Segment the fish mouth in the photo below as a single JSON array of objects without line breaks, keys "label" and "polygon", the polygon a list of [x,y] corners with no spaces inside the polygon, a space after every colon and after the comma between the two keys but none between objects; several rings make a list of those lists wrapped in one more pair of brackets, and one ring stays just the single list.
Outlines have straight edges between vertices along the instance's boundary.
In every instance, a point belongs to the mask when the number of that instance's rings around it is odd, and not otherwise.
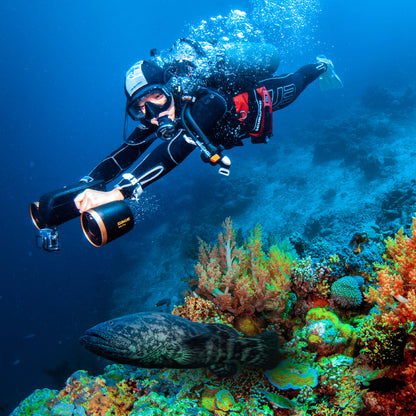
[{"label": "fish mouth", "polygon": [[100,332],[93,329],[89,329],[79,338],[79,342],[84,348],[93,353],[109,360],[116,362],[125,363],[129,363],[129,361],[125,362],[123,358],[126,354],[126,351],[117,344],[114,339],[110,337],[106,337],[100,334]]},{"label": "fish mouth", "polygon": [[88,349],[94,349],[94,346],[101,346],[101,347],[109,345],[107,339],[102,336],[98,333],[94,331],[90,330],[87,330],[79,339],[80,344]]}]

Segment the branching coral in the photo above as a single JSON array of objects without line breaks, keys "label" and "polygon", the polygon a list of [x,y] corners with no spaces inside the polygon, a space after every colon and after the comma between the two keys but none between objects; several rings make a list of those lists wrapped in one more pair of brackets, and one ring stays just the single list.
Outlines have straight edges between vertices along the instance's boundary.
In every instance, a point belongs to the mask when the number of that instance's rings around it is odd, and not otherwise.
[{"label": "branching coral", "polygon": [[[413,223],[411,229],[411,237],[406,236],[401,229],[394,238],[390,238],[386,241],[385,264],[381,265],[377,275],[377,286],[370,288],[366,298],[370,301],[376,303],[376,308],[379,313],[374,315],[371,334],[367,329],[363,334],[362,338],[365,342],[363,352],[368,354],[372,361],[372,365],[380,366],[386,364],[386,358],[400,363],[389,371],[389,377],[404,383],[403,387],[385,393],[375,391],[371,391],[364,395],[364,401],[368,409],[368,414],[371,415],[380,410],[387,415],[403,415],[412,414],[416,411],[415,402],[416,392],[415,337],[413,330],[416,320],[416,218],[413,218]],[[375,342],[379,347],[375,349]]]},{"label": "branching coral", "polygon": [[406,340],[406,332],[403,327],[393,330],[390,325],[382,321],[377,320],[374,316],[371,316],[363,320],[358,329],[358,336],[360,340],[361,353],[368,361],[371,366],[376,368],[380,368],[384,366],[400,362],[403,358],[403,352]]},{"label": "branching coral", "polygon": [[297,260],[296,261],[292,271],[291,282],[292,289],[296,295],[297,301],[294,312],[296,316],[304,317],[310,308],[321,307],[328,305],[328,300],[330,293],[330,284],[334,278],[331,274],[331,269],[323,264],[318,264],[313,267],[311,258],[309,257],[305,259]]},{"label": "branching coral", "polygon": [[381,314],[383,320],[394,328],[397,328],[407,323],[416,321],[416,217],[414,217],[411,229],[411,237],[404,235],[403,229],[399,230],[394,239],[389,237],[386,243],[386,255],[387,263],[383,265],[377,274],[378,282],[378,287],[370,287],[369,291],[366,297],[368,301],[377,303],[376,307]]},{"label": "branching coral", "polygon": [[230,312],[237,317],[249,314],[263,314],[272,322],[276,322],[285,309],[289,293],[290,280],[289,279],[293,262],[289,255],[272,245],[267,256],[262,249],[261,229],[259,225],[255,227],[244,247],[238,247],[235,238],[235,231],[229,218],[223,224],[225,231],[219,235],[218,243],[212,247],[200,240],[199,263],[194,267],[199,279],[197,293],[205,297],[220,306],[222,310]]},{"label": "branching coral", "polygon": [[231,320],[231,316],[228,316],[220,311],[218,306],[213,302],[203,298],[193,293],[193,296],[185,296],[185,304],[175,307],[172,313],[176,315],[195,322],[206,323],[227,323],[227,320]]}]

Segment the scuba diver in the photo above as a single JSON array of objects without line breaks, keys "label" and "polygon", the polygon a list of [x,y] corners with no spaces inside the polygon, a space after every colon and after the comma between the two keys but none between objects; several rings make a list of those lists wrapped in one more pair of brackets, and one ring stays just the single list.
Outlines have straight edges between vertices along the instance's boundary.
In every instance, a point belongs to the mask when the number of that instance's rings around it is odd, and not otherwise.
[{"label": "scuba diver", "polygon": [[[135,226],[135,205],[144,188],[161,178],[182,162],[194,149],[199,149],[203,161],[218,167],[219,174],[229,176],[231,161],[224,151],[243,144],[245,139],[250,138],[252,143],[267,143],[273,132],[273,112],[286,107],[293,102],[310,83],[319,78],[319,84],[323,90],[342,87],[342,82],[334,71],[333,62],[322,56],[317,57],[317,62],[302,67],[293,73],[275,76],[280,60],[277,49],[269,43],[220,43],[198,42],[188,39],[180,39],[165,55],[153,50],[151,59],[137,62],[127,72],[125,80],[125,93],[127,97],[124,127],[124,143],[100,163],[77,184],[61,188],[43,195],[29,206],[32,221],[39,232],[36,238],[37,246],[51,252],[60,249],[57,226],[80,215],[84,235],[94,246],[99,247],[123,235]],[[121,175],[123,179],[110,191],[106,191],[106,185]],[[128,120],[134,120],[135,128],[127,137]],[[138,164],[129,172],[125,172],[138,160]]]},{"label": "scuba diver", "polygon": [[[219,55],[218,48],[212,53],[213,48],[188,39],[181,39],[176,46],[176,53],[170,53],[169,58],[164,60],[154,50],[152,59],[137,62],[127,71],[125,81],[125,93],[127,97],[124,132],[125,142],[83,178],[82,182],[103,180],[106,184],[122,174],[122,179],[110,192],[87,189],[75,197],[74,202],[81,213],[104,204],[129,198],[138,198],[145,188],[165,175],[182,162],[194,149],[199,148],[202,160],[218,167],[221,174],[228,175],[231,163],[229,158],[223,154],[223,150],[242,145],[245,139],[250,138],[252,143],[267,143],[272,134],[272,113],[290,105],[310,83],[318,78],[322,90],[342,87],[341,81],[334,71],[333,63],[323,56],[317,56],[317,63],[305,65],[293,73],[273,76],[280,62],[276,48],[269,44],[256,44],[226,45]],[[123,173],[140,158],[156,139],[161,139],[161,143],[157,146],[129,173]],[[126,139],[126,126],[129,118],[136,122],[137,126]],[[186,54],[178,48],[188,48]]]}]

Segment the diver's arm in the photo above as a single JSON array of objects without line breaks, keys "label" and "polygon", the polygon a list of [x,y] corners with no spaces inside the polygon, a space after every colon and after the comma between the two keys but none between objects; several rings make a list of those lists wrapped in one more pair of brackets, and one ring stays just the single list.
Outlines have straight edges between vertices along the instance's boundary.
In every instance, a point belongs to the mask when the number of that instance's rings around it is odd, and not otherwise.
[{"label": "diver's arm", "polygon": [[140,163],[130,174],[123,175],[123,180],[115,187],[123,194],[124,198],[130,197],[135,194],[138,195],[141,193],[142,189],[164,176],[183,161],[196,147],[195,143],[185,134],[181,129],[176,136],[169,141],[164,141],[158,146],[144,159]]},{"label": "diver's arm", "polygon": [[279,75],[263,80],[258,83],[258,87],[265,86],[271,95],[272,99],[273,111],[282,109],[293,103],[307,86],[327,71],[327,66],[325,63],[319,62],[314,64],[310,64],[303,66],[293,73]]},{"label": "diver's arm", "polygon": [[[92,170],[89,175],[81,179],[81,181],[88,182],[95,180],[103,180],[107,183],[112,180],[133,164],[153,142],[154,140],[149,132],[137,128],[128,139],[129,143],[135,143],[131,144],[125,143],[118,149],[111,154]],[[123,195],[118,189],[114,188],[113,190],[107,192],[99,191],[91,189],[87,189],[75,197],[74,202],[77,208],[82,212],[86,211],[97,206],[124,199]]]},{"label": "diver's arm", "polygon": [[153,142],[151,139],[151,131],[143,130],[136,128],[126,141],[129,143],[125,143],[107,157],[100,163],[85,177],[80,180],[87,182],[94,180],[103,180],[107,183],[110,182],[118,176],[135,162]]}]

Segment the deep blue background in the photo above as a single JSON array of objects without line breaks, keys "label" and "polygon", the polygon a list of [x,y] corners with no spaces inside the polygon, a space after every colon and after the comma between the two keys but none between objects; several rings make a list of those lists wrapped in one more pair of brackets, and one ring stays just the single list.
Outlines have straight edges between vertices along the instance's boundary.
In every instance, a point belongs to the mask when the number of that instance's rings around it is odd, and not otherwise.
[{"label": "deep blue background", "polygon": [[[49,255],[34,247],[34,230],[27,213],[28,203],[47,191],[75,182],[108,153],[120,144],[124,110],[123,76],[127,68],[137,60],[148,56],[151,48],[166,48],[186,32],[185,25],[236,9],[250,10],[250,2],[241,0],[214,0],[198,3],[192,0],[146,2],[129,0],[115,1],[54,1],[2,0],[0,7],[0,106],[2,236],[0,302],[1,331],[0,364],[0,405],[10,409],[37,387],[58,387],[45,371],[61,365],[76,368],[95,368],[94,358],[79,347],[76,340],[85,328],[107,317],[109,299],[121,273],[132,265],[131,256],[126,254],[126,243],[121,240],[97,250],[86,242],[75,220],[61,227],[63,251]],[[334,110],[334,106],[347,109],[369,87],[380,84],[393,88],[412,83],[416,72],[415,31],[416,6],[413,0],[396,1],[382,0],[357,1],[322,0],[313,39],[306,50],[294,45],[288,60],[281,65],[281,72],[294,70],[301,64],[313,61],[316,54],[324,53],[333,59],[345,85],[342,95],[337,96],[337,102],[318,103],[313,85],[295,105],[281,113],[279,124],[281,130],[292,123],[305,124]],[[183,174],[179,170],[154,187],[163,204],[163,189],[172,189]],[[185,173],[200,166],[198,158],[191,158],[183,168]],[[152,233],[151,223],[142,225],[141,232]]]}]

